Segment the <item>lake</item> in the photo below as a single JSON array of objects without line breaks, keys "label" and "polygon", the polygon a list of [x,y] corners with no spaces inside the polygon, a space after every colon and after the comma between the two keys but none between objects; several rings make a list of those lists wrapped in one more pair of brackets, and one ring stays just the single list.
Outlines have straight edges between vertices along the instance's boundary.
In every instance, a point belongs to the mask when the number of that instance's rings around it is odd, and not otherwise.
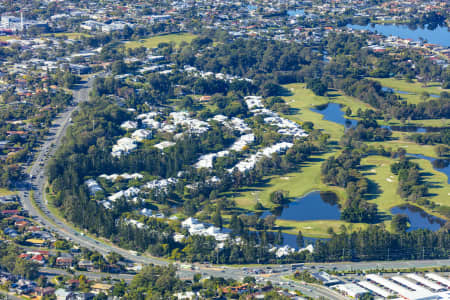
[{"label": "lake", "polygon": [[338,196],[332,192],[322,192],[314,191],[282,207],[279,207],[271,211],[278,219],[298,221],[319,220],[340,220],[340,209],[338,203]]},{"label": "lake", "polygon": [[445,224],[445,220],[439,218],[431,215],[427,213],[420,208],[416,206],[408,204],[398,206],[391,209],[391,213],[396,214],[404,214],[408,216],[410,221],[410,226],[407,231],[411,231],[419,229],[428,229],[432,231],[437,231]]},{"label": "lake", "polygon": [[444,173],[447,177],[447,183],[449,183],[450,185],[450,160],[448,159],[438,159],[422,155],[423,154],[409,154],[409,153],[406,155],[421,159],[423,159],[427,160],[431,162],[435,170]]},{"label": "lake", "polygon": [[450,33],[447,27],[441,26],[436,27],[433,31],[427,28],[422,28],[412,29],[405,25],[379,24],[370,24],[366,26],[356,25],[348,25],[348,27],[358,30],[368,30],[374,32],[376,31],[386,36],[397,36],[401,38],[408,38],[416,41],[420,41],[420,38],[426,39],[428,43],[438,44],[446,47],[450,47]]},{"label": "lake", "polygon": [[342,110],[342,106],[336,103],[329,103],[326,105],[319,106],[310,110],[321,114],[325,117],[322,119],[334,122],[338,124],[344,125],[347,129],[348,128],[355,126],[359,122],[356,120],[352,119],[348,119],[344,117],[345,113]]},{"label": "lake", "polygon": [[288,10],[287,12],[288,16],[303,16],[305,14],[303,9],[297,9],[295,10]]},{"label": "lake", "polygon": [[[353,127],[357,125],[358,120],[352,119],[348,119],[344,117],[345,113],[342,109],[343,107],[336,103],[329,103],[326,105],[322,105],[310,110],[321,114],[325,117],[322,119],[334,122],[338,124],[343,125],[347,128]],[[405,132],[415,132],[419,133],[430,132],[437,132],[443,129],[443,127],[430,127],[408,126],[393,126],[381,125],[382,128],[386,128],[391,130]]]}]

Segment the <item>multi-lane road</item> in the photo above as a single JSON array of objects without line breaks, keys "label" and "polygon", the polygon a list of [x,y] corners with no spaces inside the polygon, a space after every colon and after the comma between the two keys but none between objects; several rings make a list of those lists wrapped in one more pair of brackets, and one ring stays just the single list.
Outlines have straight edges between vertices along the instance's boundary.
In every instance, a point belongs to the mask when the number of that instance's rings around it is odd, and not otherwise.
[{"label": "multi-lane road", "polygon": [[[48,208],[44,190],[47,178],[44,171],[48,161],[54,154],[57,148],[61,145],[62,139],[70,123],[72,113],[77,110],[78,104],[88,100],[89,94],[94,79],[92,76],[88,81],[80,85],[73,91],[74,105],[68,108],[55,119],[48,136],[41,146],[32,164],[28,170],[29,178],[23,183],[27,188],[20,191],[20,196],[24,208],[28,211],[30,216],[47,228],[60,236],[71,240],[83,247],[100,252],[105,255],[111,252],[116,252],[130,261],[137,263],[166,265],[171,263],[165,260],[148,256],[139,256],[129,251],[113,245],[105,241],[94,239],[82,233],[53,214]],[[305,265],[313,268],[318,268],[343,270],[352,269],[397,268],[441,266],[450,264],[450,260],[432,260],[428,261],[373,262],[364,262],[354,263],[350,262],[327,264],[311,264]],[[279,266],[276,273],[263,277],[256,275],[262,280],[269,280],[276,284],[297,289],[312,297],[324,297],[328,299],[347,299],[338,293],[322,287],[300,284],[288,280],[284,277],[291,272],[288,266]],[[211,267],[198,265],[192,270],[180,269],[179,274],[181,278],[191,277],[195,273],[201,273],[205,275],[226,277],[240,280],[248,275],[242,268],[234,267]],[[130,278],[126,275],[120,275],[116,278]]]}]

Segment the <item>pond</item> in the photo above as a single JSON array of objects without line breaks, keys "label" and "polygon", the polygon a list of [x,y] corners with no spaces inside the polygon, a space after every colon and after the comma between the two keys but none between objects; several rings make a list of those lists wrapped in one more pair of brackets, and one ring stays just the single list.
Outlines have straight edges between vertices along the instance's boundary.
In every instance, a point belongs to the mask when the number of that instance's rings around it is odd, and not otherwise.
[{"label": "pond", "polygon": [[382,89],[384,92],[397,93],[407,95],[413,95],[415,94],[410,92],[399,90],[397,90],[392,88],[386,87],[382,87]]},{"label": "pond", "polygon": [[434,169],[437,171],[444,173],[447,177],[447,183],[449,183],[450,185],[450,160],[448,159],[438,159],[422,155],[423,154],[409,154],[409,153],[406,155],[421,159],[423,159],[427,160],[431,162]]},{"label": "pond", "polygon": [[411,231],[419,229],[428,229],[432,231],[437,231],[445,224],[445,220],[439,218],[431,215],[427,213],[420,208],[416,206],[408,204],[398,206],[391,209],[391,213],[396,214],[403,214],[407,215],[410,221],[410,226],[407,231]]},{"label": "pond", "polygon": [[406,38],[415,40],[416,41],[420,41],[420,39],[425,39],[429,43],[438,44],[446,47],[450,47],[450,33],[447,27],[443,26],[439,26],[433,29],[428,28],[430,27],[420,28],[411,28],[406,25],[378,24],[370,24],[366,26],[354,25],[348,25],[348,27],[358,30],[368,30],[374,32],[376,31],[386,36],[397,36],[406,39]]},{"label": "pond", "polygon": [[[322,105],[310,110],[321,114],[324,116],[323,119],[337,123],[343,125],[347,128],[353,127],[357,125],[358,121],[354,119],[348,119],[344,117],[345,114],[342,106],[336,103],[329,103],[326,105]],[[396,131],[407,132],[415,132],[419,133],[432,132],[437,132],[449,127],[430,127],[408,126],[392,126],[382,125],[381,127]]]},{"label": "pond", "polygon": [[348,119],[344,117],[345,113],[342,110],[342,106],[336,103],[329,103],[326,105],[322,105],[312,109],[311,110],[318,113],[324,115],[323,119],[326,120],[330,121],[343,125],[347,128],[349,128],[355,126],[359,122],[356,120],[352,119]]},{"label": "pond", "polygon": [[277,217],[277,219],[298,221],[319,220],[340,220],[340,209],[338,203],[338,196],[332,192],[320,192],[316,191],[308,194],[282,207],[276,208],[270,212]]},{"label": "pond", "polygon": [[295,10],[288,10],[287,12],[288,16],[303,16],[305,14],[303,9],[297,9]]}]

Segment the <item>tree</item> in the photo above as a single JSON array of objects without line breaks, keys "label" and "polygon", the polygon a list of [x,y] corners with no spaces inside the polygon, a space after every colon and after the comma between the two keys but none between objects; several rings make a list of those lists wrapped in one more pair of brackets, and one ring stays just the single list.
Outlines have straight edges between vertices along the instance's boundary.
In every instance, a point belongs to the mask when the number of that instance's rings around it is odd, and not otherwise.
[{"label": "tree", "polygon": [[15,275],[19,275],[28,279],[36,279],[39,274],[38,266],[35,263],[19,258],[16,261],[13,272],[11,272]]},{"label": "tree", "polygon": [[430,96],[428,92],[425,91],[421,93],[420,96],[421,100],[425,101],[425,100],[429,98]]},{"label": "tree", "polygon": [[307,82],[307,88],[311,89],[314,93],[315,94],[319,96],[324,96],[328,89],[326,85],[322,83],[323,82],[319,79],[314,79]]},{"label": "tree", "polygon": [[394,232],[403,233],[408,229],[408,227],[409,219],[407,215],[403,214],[395,214],[393,218],[391,224],[392,229]]},{"label": "tree", "polygon": [[301,231],[299,229],[296,239],[297,246],[300,248],[303,248],[304,246],[304,238]]},{"label": "tree", "polygon": [[278,230],[275,241],[275,244],[279,245],[283,244],[284,239],[282,234],[281,230]]},{"label": "tree", "polygon": [[352,115],[352,111],[350,107],[349,106],[346,110],[346,113],[345,111],[346,116],[350,117]]},{"label": "tree", "polygon": [[108,296],[102,292],[101,292],[93,298],[95,299],[93,300],[107,300],[108,298]]},{"label": "tree", "polygon": [[216,209],[216,210],[212,218],[212,221],[215,226],[221,228],[223,227],[223,220],[222,218],[220,209]]},{"label": "tree", "polygon": [[243,280],[243,283],[251,284],[255,284],[256,283],[256,279],[254,277],[250,276],[246,276]]},{"label": "tree", "polygon": [[116,75],[126,73],[127,69],[127,67],[125,63],[123,61],[119,60],[112,63],[111,68],[112,73]]},{"label": "tree", "polygon": [[48,280],[48,278],[46,276],[42,275],[37,279],[37,282],[38,286],[43,288],[46,287]]},{"label": "tree", "polygon": [[435,151],[438,156],[441,157],[445,156],[446,154],[449,150],[445,145],[438,145],[435,147]]},{"label": "tree", "polygon": [[284,192],[280,190],[279,190],[272,192],[270,195],[270,201],[275,204],[280,205],[284,203],[286,199],[285,198]]},{"label": "tree", "polygon": [[257,201],[254,208],[256,210],[264,210],[264,206],[258,201]]}]

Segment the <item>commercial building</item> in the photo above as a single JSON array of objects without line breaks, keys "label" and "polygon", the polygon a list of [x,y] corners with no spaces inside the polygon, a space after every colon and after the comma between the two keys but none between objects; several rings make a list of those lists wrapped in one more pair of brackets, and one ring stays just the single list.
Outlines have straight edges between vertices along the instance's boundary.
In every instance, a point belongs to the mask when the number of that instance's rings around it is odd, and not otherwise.
[{"label": "commercial building", "polygon": [[357,298],[369,293],[370,293],[369,290],[366,289],[353,283],[349,283],[347,284],[343,284],[335,285],[334,288],[338,290],[345,295],[355,298]]}]

